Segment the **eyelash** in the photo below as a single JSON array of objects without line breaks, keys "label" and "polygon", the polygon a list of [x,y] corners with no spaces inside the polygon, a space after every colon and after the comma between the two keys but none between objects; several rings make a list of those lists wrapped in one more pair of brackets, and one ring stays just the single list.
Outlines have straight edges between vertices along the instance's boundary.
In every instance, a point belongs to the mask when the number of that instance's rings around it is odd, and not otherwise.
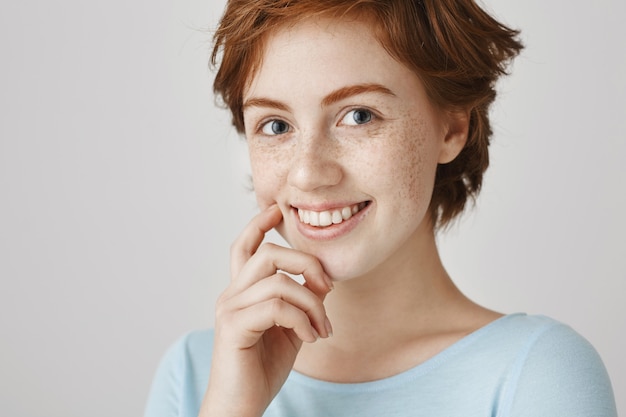
[{"label": "eyelash", "polygon": [[[290,132],[292,128],[290,124],[282,119],[278,118],[274,118],[272,119],[267,119],[263,121],[258,124],[257,132],[266,136],[278,136],[283,135]],[[369,120],[363,123],[359,123],[351,124],[346,123],[345,125],[350,126],[358,126],[367,125],[380,118],[375,112],[367,108],[359,107],[355,107],[357,108],[352,108],[346,111],[341,118],[338,125],[341,125],[349,114],[357,112],[364,112],[368,114]],[[271,132],[273,133],[268,133],[264,131],[267,127],[271,128],[273,124],[277,122],[281,123],[288,127],[286,131],[279,133]]]},{"label": "eyelash", "polygon": [[[360,126],[370,124],[373,120],[379,119],[375,112],[367,108],[357,107],[358,108],[353,108],[344,113],[343,117],[341,119],[340,123],[343,123],[348,116],[352,113],[353,115],[353,120],[350,122],[355,122],[354,124],[350,123],[345,123],[349,126]],[[362,123],[356,123],[356,120],[354,120],[354,116],[358,112],[367,113],[368,117],[368,120]]]}]

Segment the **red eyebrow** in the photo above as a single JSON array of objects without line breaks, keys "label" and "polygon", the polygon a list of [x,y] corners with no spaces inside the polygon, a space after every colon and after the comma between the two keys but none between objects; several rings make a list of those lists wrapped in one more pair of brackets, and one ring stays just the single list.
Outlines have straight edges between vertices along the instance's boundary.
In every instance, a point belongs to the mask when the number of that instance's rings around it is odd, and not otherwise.
[{"label": "red eyebrow", "polygon": [[[393,92],[384,86],[377,84],[361,84],[341,88],[327,95],[322,101],[322,107],[326,107],[345,99],[357,95],[367,93],[376,93],[395,96]],[[242,108],[244,110],[249,107],[262,107],[275,109],[289,112],[290,110],[289,106],[279,101],[266,98],[254,98],[254,97],[245,101]]]},{"label": "red eyebrow", "polygon": [[396,96],[390,89],[378,84],[363,84],[359,85],[349,86],[338,89],[324,98],[322,102],[322,106],[325,107],[350,97],[361,94],[368,93],[378,93],[392,96]]},{"label": "red eyebrow", "polygon": [[258,107],[273,108],[279,110],[285,111],[289,111],[291,109],[287,105],[278,101],[265,98],[250,98],[243,103],[242,109],[246,110],[245,109],[249,107]]}]

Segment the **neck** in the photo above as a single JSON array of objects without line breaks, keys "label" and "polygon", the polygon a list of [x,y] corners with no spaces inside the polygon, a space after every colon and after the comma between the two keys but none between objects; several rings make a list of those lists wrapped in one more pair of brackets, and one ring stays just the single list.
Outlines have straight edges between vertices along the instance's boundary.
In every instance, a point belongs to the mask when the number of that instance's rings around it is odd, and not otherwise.
[{"label": "neck", "polygon": [[466,335],[500,316],[471,302],[454,285],[444,268],[439,257],[432,228],[427,228],[417,232],[389,260],[366,275],[335,284],[335,289],[327,296],[325,303],[327,314],[333,324],[334,336],[311,344],[304,344],[296,361],[295,369],[312,377],[339,382],[358,382],[377,379],[400,372],[418,364],[431,357]]},{"label": "neck", "polygon": [[400,253],[396,254],[393,259],[364,276],[336,283],[334,291],[329,294],[325,303],[328,315],[333,324],[336,337],[334,342],[347,346],[368,346],[367,340],[373,338],[390,340],[405,337],[406,333],[427,332],[441,320],[441,314],[464,297],[451,281],[440,260],[432,231],[425,238],[409,240]]}]

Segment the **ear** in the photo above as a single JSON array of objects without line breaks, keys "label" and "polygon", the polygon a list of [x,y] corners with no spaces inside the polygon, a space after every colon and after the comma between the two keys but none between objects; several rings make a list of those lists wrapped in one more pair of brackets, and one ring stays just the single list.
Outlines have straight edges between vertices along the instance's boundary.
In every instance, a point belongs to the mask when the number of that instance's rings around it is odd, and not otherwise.
[{"label": "ear", "polygon": [[468,139],[469,123],[469,110],[456,110],[445,112],[446,121],[444,135],[444,141],[441,148],[439,156],[438,163],[443,164],[449,163],[457,157],[464,147]]}]

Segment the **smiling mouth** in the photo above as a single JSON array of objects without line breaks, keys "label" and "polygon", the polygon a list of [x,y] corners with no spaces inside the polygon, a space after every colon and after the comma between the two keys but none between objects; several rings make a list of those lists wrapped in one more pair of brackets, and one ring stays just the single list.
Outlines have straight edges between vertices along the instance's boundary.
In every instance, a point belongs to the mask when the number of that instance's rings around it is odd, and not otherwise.
[{"label": "smiling mouth", "polygon": [[367,201],[341,208],[319,212],[301,209],[297,209],[299,218],[302,223],[321,228],[339,224],[349,219],[363,209],[370,203]]}]

